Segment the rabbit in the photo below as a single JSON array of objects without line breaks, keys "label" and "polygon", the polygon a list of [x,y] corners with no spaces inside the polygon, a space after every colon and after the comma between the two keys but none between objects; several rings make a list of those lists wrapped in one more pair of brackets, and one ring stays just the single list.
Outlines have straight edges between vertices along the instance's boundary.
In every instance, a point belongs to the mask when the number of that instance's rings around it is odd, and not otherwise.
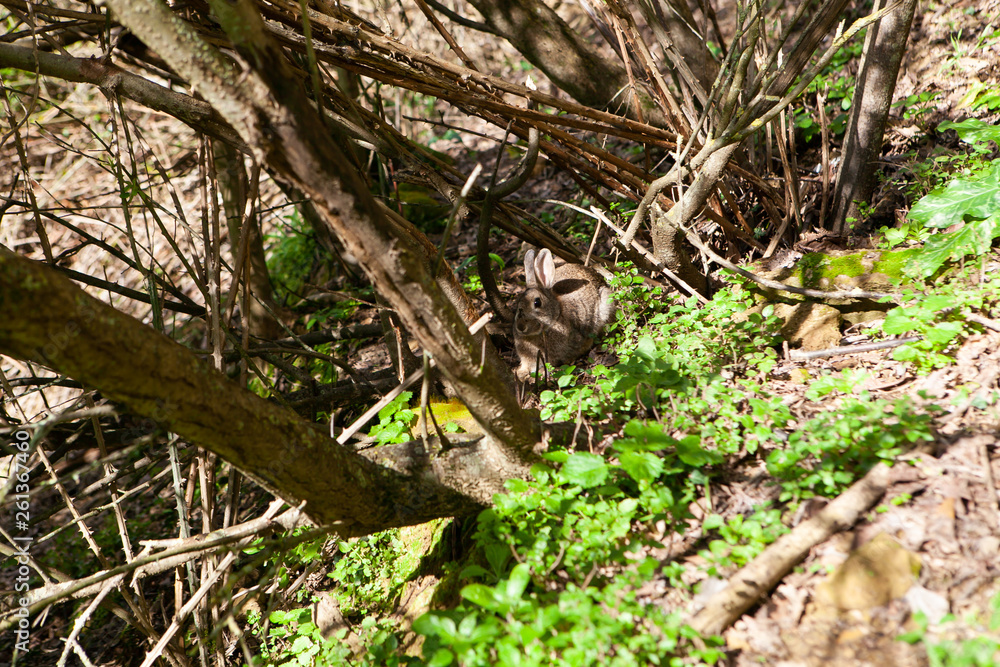
[{"label": "rabbit", "polygon": [[543,249],[536,254],[534,250],[527,251],[524,261],[527,288],[517,301],[513,329],[515,348],[521,363],[515,374],[522,382],[546,362],[556,366],[569,363],[587,352],[615,312],[611,289],[597,271],[579,264],[564,263],[556,266],[549,249]]}]

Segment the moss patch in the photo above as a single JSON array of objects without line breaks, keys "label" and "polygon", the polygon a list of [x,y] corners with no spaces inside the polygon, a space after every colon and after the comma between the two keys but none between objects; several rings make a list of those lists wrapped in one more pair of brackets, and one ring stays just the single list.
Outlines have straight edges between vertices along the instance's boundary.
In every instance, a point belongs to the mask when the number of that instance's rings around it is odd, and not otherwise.
[{"label": "moss patch", "polygon": [[871,291],[886,290],[891,288],[905,280],[903,270],[916,248],[890,251],[866,250],[836,255],[821,253],[808,253],[793,266],[766,276],[793,286],[824,290],[835,290],[860,288]]}]

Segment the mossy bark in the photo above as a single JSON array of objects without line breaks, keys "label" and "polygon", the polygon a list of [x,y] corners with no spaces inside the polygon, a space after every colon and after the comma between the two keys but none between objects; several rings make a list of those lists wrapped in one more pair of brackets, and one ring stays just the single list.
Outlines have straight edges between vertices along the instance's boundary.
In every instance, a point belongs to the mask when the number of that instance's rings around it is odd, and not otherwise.
[{"label": "mossy bark", "polygon": [[324,432],[287,409],[264,400],[229,381],[186,348],[149,327],[90,296],[49,267],[0,248],[0,354],[35,361],[101,391],[104,396],[219,455],[293,505],[305,500],[305,511],[319,524],[331,524],[343,536],[367,534],[388,528],[479,511],[501,489],[506,479],[525,475],[526,468],[488,438],[454,436],[447,450],[433,440],[376,448],[363,455],[335,443]]}]

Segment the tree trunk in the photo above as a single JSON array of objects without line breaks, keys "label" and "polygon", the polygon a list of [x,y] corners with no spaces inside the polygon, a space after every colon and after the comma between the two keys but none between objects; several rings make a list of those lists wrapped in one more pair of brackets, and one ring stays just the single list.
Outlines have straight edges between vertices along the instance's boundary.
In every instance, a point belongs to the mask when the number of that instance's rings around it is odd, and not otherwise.
[{"label": "tree trunk", "polygon": [[[632,96],[619,94],[629,85],[627,73],[622,62],[603,56],[592,44],[584,40],[549,7],[540,0],[469,0],[490,28],[513,45],[526,59],[546,74],[557,86],[583,105],[613,111],[631,103]],[[644,107],[642,116],[648,123],[661,125],[664,121],[644,90],[638,90]],[[626,115],[635,119],[635,112],[632,108]]]},{"label": "tree trunk", "polygon": [[[876,184],[877,158],[881,153],[884,131],[902,59],[916,6],[916,0],[903,0],[902,4],[870,27],[866,38],[864,55],[856,85],[854,101],[848,123],[842,161],[835,186],[831,229],[838,235],[846,233],[854,223],[861,221],[860,201],[869,204]],[[878,11],[885,3],[881,0],[873,10]]]},{"label": "tree trunk", "polygon": [[651,224],[651,234],[655,258],[702,295],[707,295],[707,284],[705,275],[693,264],[688,251],[684,244],[686,233],[671,220],[669,215],[663,212],[657,204],[650,208]]},{"label": "tree trunk", "polygon": [[[719,71],[718,65],[708,48],[705,37],[695,32],[696,20],[686,0],[660,0],[660,8],[664,23],[676,48],[706,94],[710,91]],[[644,7],[649,6],[644,3],[639,3]]]},{"label": "tree trunk", "polygon": [[492,439],[455,436],[450,448],[435,447],[435,440],[374,448],[363,455],[337,444],[318,428],[287,409],[269,402],[234,384],[182,346],[162,334],[90,296],[49,267],[0,248],[0,344],[0,353],[36,362],[100,390],[103,395],[226,459],[292,505],[306,501],[305,511],[318,524],[331,524],[344,536],[367,534],[389,528],[478,511],[501,489],[506,479],[526,475],[527,467],[513,460]]}]

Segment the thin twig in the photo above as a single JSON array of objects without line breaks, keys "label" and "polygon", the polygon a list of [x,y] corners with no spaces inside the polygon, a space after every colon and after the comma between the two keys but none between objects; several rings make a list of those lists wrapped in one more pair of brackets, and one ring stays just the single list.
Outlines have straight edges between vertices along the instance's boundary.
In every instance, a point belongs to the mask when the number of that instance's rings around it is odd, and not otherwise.
[{"label": "thin twig", "polygon": [[[362,428],[384,407],[393,401],[404,391],[422,378],[424,372],[422,368],[408,375],[401,384],[387,394],[377,403],[364,413],[341,433],[336,439],[339,444],[344,445],[356,433]],[[481,317],[469,328],[470,334],[476,334],[491,318],[493,313],[486,313]],[[430,365],[435,366],[434,360],[430,359]]]},{"label": "thin twig", "polygon": [[971,322],[979,324],[984,327],[1000,333],[1000,323],[990,319],[972,313],[964,315],[965,319]]}]

